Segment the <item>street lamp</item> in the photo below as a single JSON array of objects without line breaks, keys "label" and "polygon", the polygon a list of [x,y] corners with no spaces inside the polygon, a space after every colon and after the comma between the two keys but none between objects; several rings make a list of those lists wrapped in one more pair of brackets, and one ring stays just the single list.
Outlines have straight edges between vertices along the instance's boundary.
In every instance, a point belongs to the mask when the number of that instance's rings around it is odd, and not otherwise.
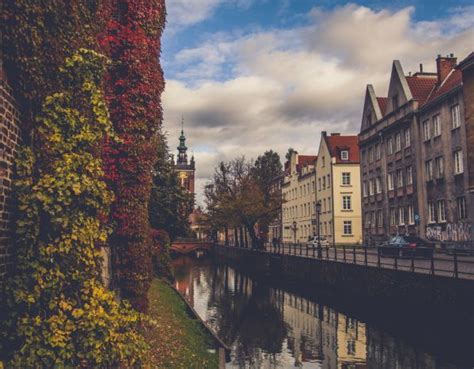
[{"label": "street lamp", "polygon": [[293,221],[292,226],[293,224],[293,228],[292,228],[294,235],[294,242],[296,245],[296,235],[297,225],[296,221]]},{"label": "street lamp", "polygon": [[369,219],[368,224],[368,235],[367,246],[370,247],[371,245],[371,231],[372,223]]},{"label": "street lamp", "polygon": [[320,237],[321,239],[320,230],[320,220],[321,204],[321,200],[318,200],[316,204],[317,224],[317,234],[318,232],[317,246],[318,258],[321,259],[322,257],[322,253],[321,242]]}]

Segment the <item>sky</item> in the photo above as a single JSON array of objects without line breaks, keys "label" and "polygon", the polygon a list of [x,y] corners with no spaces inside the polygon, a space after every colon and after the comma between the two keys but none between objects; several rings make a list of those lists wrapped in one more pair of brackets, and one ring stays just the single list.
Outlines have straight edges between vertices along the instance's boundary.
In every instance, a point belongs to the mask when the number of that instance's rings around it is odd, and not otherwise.
[{"label": "sky", "polygon": [[251,160],[271,149],[279,153],[283,161],[288,148],[292,147],[301,154],[317,154],[321,131],[355,134],[359,131],[366,85],[373,84],[377,96],[386,96],[392,62],[396,59],[400,60],[405,73],[417,71],[421,62],[425,71],[435,71],[436,55],[454,53],[460,61],[474,49],[474,0],[406,0],[345,2],[333,0],[167,0],[167,25],[163,36],[161,61],[167,86],[162,97],[164,113],[163,129],[167,133],[170,148],[175,152],[183,118],[187,145],[196,158],[196,201],[203,206],[203,187],[211,179],[217,164],[243,155]]}]

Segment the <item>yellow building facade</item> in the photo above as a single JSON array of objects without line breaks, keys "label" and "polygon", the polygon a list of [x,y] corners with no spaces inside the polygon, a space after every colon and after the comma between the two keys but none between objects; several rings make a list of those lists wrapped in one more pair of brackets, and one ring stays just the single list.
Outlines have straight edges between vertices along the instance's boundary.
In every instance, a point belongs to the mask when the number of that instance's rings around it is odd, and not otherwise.
[{"label": "yellow building facade", "polygon": [[321,210],[319,222],[320,226],[320,234],[328,239],[329,243],[333,245],[355,245],[362,244],[362,222],[361,199],[360,166],[358,140],[358,136],[343,136],[339,134],[332,134],[328,136],[326,132],[322,132],[318,155],[316,163],[316,174],[317,200],[321,205]]}]

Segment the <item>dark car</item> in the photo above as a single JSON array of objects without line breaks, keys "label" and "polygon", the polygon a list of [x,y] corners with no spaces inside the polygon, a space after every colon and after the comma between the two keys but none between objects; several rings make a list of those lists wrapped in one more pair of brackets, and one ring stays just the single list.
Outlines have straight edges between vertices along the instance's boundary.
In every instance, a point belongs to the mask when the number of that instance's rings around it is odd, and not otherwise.
[{"label": "dark car", "polygon": [[415,236],[397,235],[386,242],[379,246],[379,252],[381,256],[406,257],[410,257],[414,256],[419,257],[424,257],[431,258],[433,254],[434,250],[434,244],[427,241],[419,237]]}]

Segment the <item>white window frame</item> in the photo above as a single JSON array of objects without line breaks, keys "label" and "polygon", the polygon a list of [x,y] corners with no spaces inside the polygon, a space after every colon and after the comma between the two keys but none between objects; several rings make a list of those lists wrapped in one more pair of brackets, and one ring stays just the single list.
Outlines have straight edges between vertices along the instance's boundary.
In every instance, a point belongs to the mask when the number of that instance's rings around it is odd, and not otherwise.
[{"label": "white window frame", "polygon": [[428,223],[436,223],[436,204],[432,202],[428,203]]},{"label": "white window frame", "polygon": [[349,159],[349,151],[347,150],[341,150],[340,156],[341,158],[341,160],[348,161]]},{"label": "white window frame", "polygon": [[349,172],[342,172],[342,177],[341,179],[342,185],[346,186],[350,186],[351,184],[351,173]]},{"label": "white window frame", "polygon": [[393,138],[391,137],[389,137],[387,141],[387,151],[388,155],[392,155],[393,153]]},{"label": "white window frame", "polygon": [[410,147],[411,145],[411,135],[410,128],[406,128],[404,134],[405,132],[405,147]]},{"label": "white window frame", "polygon": [[463,159],[463,154],[462,150],[458,150],[454,152],[454,174],[461,174],[464,172]]},{"label": "white window frame", "polygon": [[408,166],[406,169],[406,184],[409,185],[413,185],[413,168],[412,166]]},{"label": "white window frame", "polygon": [[351,196],[349,195],[343,195],[342,198],[342,209],[345,210],[352,210]]},{"label": "white window frame", "polygon": [[397,152],[401,151],[402,147],[401,142],[401,133],[397,133],[395,137],[395,152]]},{"label": "white window frame", "polygon": [[399,207],[398,210],[398,224],[401,225],[405,225],[405,211],[404,207]]},{"label": "white window frame", "polygon": [[426,181],[430,181],[433,180],[433,160],[428,160],[426,161],[425,162],[425,167]]},{"label": "white window frame", "polygon": [[397,188],[403,188],[404,184],[403,177],[403,170],[399,169],[396,173],[397,181]]},{"label": "white window frame", "polygon": [[458,219],[467,219],[467,214],[468,216],[467,209],[467,205],[465,196],[459,196],[461,197],[457,197],[456,201],[457,205],[457,209]]},{"label": "white window frame", "polygon": [[408,224],[411,225],[415,224],[414,215],[414,209],[413,205],[408,205],[407,209],[408,213]]},{"label": "white window frame", "polygon": [[435,160],[436,178],[440,178],[444,177],[444,157],[442,156],[438,156],[440,157],[436,157]]},{"label": "white window frame", "polygon": [[429,141],[431,138],[431,132],[430,121],[431,120],[427,119],[422,123],[423,133],[423,141]]},{"label": "white window frame", "polygon": [[460,127],[461,125],[460,109],[459,104],[456,104],[452,106],[450,110],[451,110],[452,129],[456,129]]},{"label": "white window frame", "polygon": [[437,207],[438,223],[444,223],[447,221],[446,212],[445,200],[438,200],[437,203]]},{"label": "white window frame", "polygon": [[395,189],[394,184],[394,173],[392,172],[387,174],[387,189],[390,191]]},{"label": "white window frame", "polygon": [[441,135],[441,131],[442,127],[441,128],[440,114],[437,114],[432,117],[433,125],[433,137],[437,137]]},{"label": "white window frame", "polygon": [[376,179],[376,193],[378,194],[382,193],[382,186],[381,179],[382,178],[378,177]]},{"label": "white window frame", "polygon": [[352,221],[348,220],[349,221],[343,221],[343,234],[346,235],[352,235]]}]

